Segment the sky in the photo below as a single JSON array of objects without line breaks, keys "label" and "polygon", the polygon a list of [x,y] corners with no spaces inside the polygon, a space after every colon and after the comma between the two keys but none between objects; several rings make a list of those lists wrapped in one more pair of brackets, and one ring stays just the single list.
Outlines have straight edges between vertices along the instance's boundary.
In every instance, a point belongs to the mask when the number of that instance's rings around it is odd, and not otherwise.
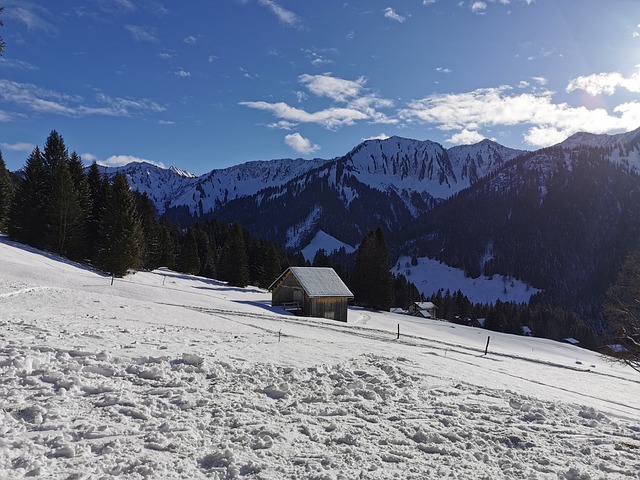
[{"label": "sky", "polygon": [[36,145],[42,146],[51,130],[61,133],[69,150],[80,154],[85,164],[120,165],[140,159],[166,167],[175,166],[199,174],[249,161],[282,158],[333,158],[344,155],[364,140],[393,136],[436,141],[446,147],[492,139],[508,147],[531,150],[554,144],[577,132],[620,133],[640,128],[640,11],[637,0],[442,0],[364,1],[228,0],[184,2],[165,0],[61,0],[51,1],[0,0],[4,53],[0,58],[0,150],[9,170],[18,170]]}]

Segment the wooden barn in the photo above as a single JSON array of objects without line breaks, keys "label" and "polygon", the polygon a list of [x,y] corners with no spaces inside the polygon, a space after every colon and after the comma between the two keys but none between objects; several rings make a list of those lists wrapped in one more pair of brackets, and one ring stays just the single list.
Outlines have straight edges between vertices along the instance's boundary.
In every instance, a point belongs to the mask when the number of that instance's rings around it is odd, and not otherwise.
[{"label": "wooden barn", "polygon": [[347,307],[349,299],[353,299],[353,295],[338,275],[332,268],[318,267],[290,267],[275,280],[268,289],[272,292],[272,306],[281,306],[290,311],[295,311],[307,316],[324,318],[347,322]]}]

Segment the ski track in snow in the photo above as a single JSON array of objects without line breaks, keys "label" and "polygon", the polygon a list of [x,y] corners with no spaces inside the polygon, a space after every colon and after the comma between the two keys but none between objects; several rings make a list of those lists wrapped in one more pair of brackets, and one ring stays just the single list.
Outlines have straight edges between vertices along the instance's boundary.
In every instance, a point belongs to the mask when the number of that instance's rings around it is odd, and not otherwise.
[{"label": "ski track in snow", "polygon": [[[108,286],[111,279],[20,249],[0,237],[0,469],[0,478],[88,479],[93,478],[333,479],[442,478],[475,479],[640,479],[640,377],[622,367],[608,364],[595,354],[544,340],[524,339],[438,322],[415,323],[415,319],[351,309],[351,324],[282,315],[268,307],[268,296],[256,289],[240,290],[167,271],[141,272]],[[493,337],[489,355],[483,356],[487,332]],[[525,342],[526,348],[508,348],[509,340]],[[396,339],[395,324],[401,323],[401,337]]]}]

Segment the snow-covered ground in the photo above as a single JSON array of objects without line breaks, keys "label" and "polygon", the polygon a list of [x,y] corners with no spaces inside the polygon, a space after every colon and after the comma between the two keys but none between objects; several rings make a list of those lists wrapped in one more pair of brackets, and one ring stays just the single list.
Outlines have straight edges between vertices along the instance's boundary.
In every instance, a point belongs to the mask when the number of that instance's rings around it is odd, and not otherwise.
[{"label": "snow-covered ground", "polygon": [[[318,319],[291,317],[271,307],[269,294],[256,288],[236,289],[221,283],[164,270],[137,273],[114,281],[90,270],[0,238],[0,478],[86,479],[90,478],[337,479],[422,479],[426,478],[489,479],[640,479],[640,375],[595,353],[547,340],[512,336],[406,316],[351,309],[347,325]],[[489,355],[482,355],[490,334]]]},{"label": "snow-covered ground", "polygon": [[466,277],[463,270],[451,267],[438,261],[425,257],[417,258],[417,265],[411,265],[411,258],[405,256],[400,258],[392,270],[396,274],[402,274],[410,281],[414,283],[419,291],[427,296],[437,293],[441,288],[445,293],[448,289],[452,294],[459,289],[474,303],[495,303],[498,299],[505,302],[528,303],[531,297],[541,291],[517,279],[510,277],[505,277],[496,275],[491,277],[481,276],[477,278]]}]

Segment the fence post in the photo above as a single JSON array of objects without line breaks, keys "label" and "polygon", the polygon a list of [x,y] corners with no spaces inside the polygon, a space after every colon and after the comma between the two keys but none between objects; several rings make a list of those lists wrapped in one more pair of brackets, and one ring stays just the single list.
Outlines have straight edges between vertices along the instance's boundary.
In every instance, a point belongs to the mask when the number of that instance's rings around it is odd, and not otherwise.
[{"label": "fence post", "polygon": [[484,355],[487,355],[488,351],[489,344],[490,340],[490,335],[489,337],[488,335],[487,342],[485,349]]},{"label": "fence post", "polygon": [[397,339],[401,338],[400,337],[400,324],[398,324],[397,327]]}]

